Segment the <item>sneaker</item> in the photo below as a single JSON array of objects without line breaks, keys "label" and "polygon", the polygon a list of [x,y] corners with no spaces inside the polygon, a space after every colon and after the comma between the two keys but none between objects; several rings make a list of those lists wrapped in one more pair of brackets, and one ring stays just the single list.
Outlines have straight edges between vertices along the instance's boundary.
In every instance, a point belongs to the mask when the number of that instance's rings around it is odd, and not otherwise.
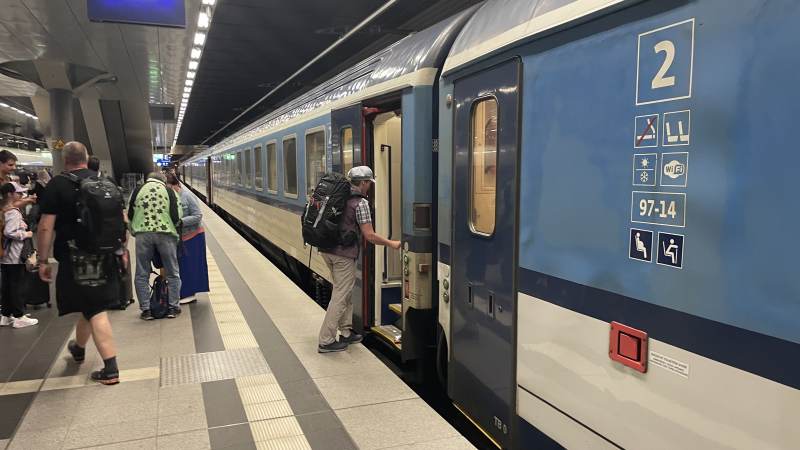
[{"label": "sneaker", "polygon": [[23,328],[34,325],[38,324],[38,319],[33,318],[25,314],[24,316],[14,319],[13,324],[13,328]]},{"label": "sneaker", "polygon": [[189,297],[188,297],[180,299],[179,304],[182,305],[198,302],[195,296],[191,296]]},{"label": "sneaker", "polygon": [[9,326],[13,325],[15,319],[11,316],[1,316],[0,319],[0,326]]},{"label": "sneaker", "polygon": [[147,321],[154,320],[154,318],[151,313],[150,310],[143,310],[140,315],[140,319]]},{"label": "sneaker", "polygon": [[68,350],[72,356],[73,360],[78,363],[85,361],[85,348],[80,348],[75,340],[70,340],[67,347]]},{"label": "sneaker", "polygon": [[92,372],[91,377],[92,380],[100,383],[106,385],[114,385],[120,383],[119,377],[119,373],[106,373],[105,368],[100,370]]},{"label": "sneaker", "polygon": [[173,307],[168,309],[166,317],[171,319],[176,317],[182,313],[181,308],[177,307]]},{"label": "sneaker", "polygon": [[363,338],[363,335],[356,333],[351,331],[349,335],[347,337],[343,336],[340,336],[339,340],[340,342],[344,342],[348,344],[356,344],[362,342]]},{"label": "sneaker", "polygon": [[345,342],[341,341],[335,341],[329,344],[325,345],[318,345],[318,353],[323,353],[338,352],[346,350],[349,344]]}]

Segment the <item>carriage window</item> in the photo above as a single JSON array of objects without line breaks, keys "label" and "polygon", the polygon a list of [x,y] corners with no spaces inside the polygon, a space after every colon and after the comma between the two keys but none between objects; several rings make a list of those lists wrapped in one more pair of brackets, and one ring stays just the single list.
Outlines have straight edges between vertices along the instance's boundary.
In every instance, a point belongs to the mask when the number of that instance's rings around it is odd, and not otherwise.
[{"label": "carriage window", "polygon": [[350,126],[341,130],[341,140],[340,138],[342,169],[345,175],[353,166],[354,143],[353,142],[353,130]]},{"label": "carriage window", "polygon": [[252,170],[252,154],[251,156],[252,151],[248,148],[245,152],[244,163],[244,177],[243,175],[244,184],[247,188],[252,187],[252,179],[253,175]]},{"label": "carriage window", "polygon": [[284,171],[284,194],[288,196],[297,196],[297,181],[296,138],[292,137],[284,140],[283,143]]},{"label": "carriage window", "polygon": [[267,153],[267,189],[273,192],[277,192],[278,187],[277,186],[278,178],[277,169],[277,160],[276,143],[270,143],[266,145]]},{"label": "carriage window", "polygon": [[234,180],[236,185],[242,185],[243,181],[242,174],[244,173],[243,169],[242,154],[243,153],[239,152],[235,154],[235,175]]},{"label": "carriage window", "polygon": [[471,158],[470,225],[473,232],[485,235],[494,234],[496,217],[496,181],[497,159],[497,101],[493,98],[487,98],[479,101],[473,105],[471,124]]},{"label": "carriage window", "polygon": [[258,146],[254,148],[254,166],[255,170],[254,187],[258,190],[263,190],[263,181],[262,158],[262,147]]},{"label": "carriage window", "polygon": [[306,135],[306,166],[307,194],[310,194],[326,171],[326,157],[325,134],[323,130]]}]

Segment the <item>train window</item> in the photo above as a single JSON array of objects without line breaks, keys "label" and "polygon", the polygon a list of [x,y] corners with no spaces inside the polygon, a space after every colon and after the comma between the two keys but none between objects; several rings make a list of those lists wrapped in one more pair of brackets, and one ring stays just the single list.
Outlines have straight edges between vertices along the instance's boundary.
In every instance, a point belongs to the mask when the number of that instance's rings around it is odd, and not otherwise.
[{"label": "train window", "polygon": [[235,175],[234,180],[235,184],[239,185],[243,185],[243,181],[242,174],[244,173],[243,169],[242,152],[237,152],[235,158]]},{"label": "train window", "polygon": [[353,131],[352,127],[346,127],[341,130],[341,136],[340,140],[341,146],[341,157],[343,174],[346,174],[353,166],[354,145],[353,140]]},{"label": "train window", "polygon": [[267,189],[273,193],[277,192],[278,175],[276,143],[273,142],[266,145],[267,153]]},{"label": "train window", "polygon": [[298,194],[297,179],[296,142],[296,138],[294,137],[284,139],[283,144],[284,174],[284,195],[291,197],[296,198]]},{"label": "train window", "polygon": [[262,150],[261,146],[254,147],[254,166],[255,170],[254,187],[258,190],[263,190],[263,171],[262,164],[263,160],[262,155]]},{"label": "train window", "polygon": [[307,189],[306,193],[309,194],[315,188],[317,183],[326,171],[326,156],[325,133],[323,129],[306,135],[305,147],[306,153],[306,175]]},{"label": "train window", "polygon": [[497,159],[497,101],[493,98],[486,98],[473,103],[471,123],[471,140],[470,163],[471,167],[470,192],[470,227],[474,233],[485,235],[492,235],[495,229],[496,215],[496,181]]},{"label": "train window", "polygon": [[252,167],[252,153],[251,149],[247,149],[244,153],[244,170],[243,181],[245,186],[249,188],[253,186],[252,180],[253,176]]}]

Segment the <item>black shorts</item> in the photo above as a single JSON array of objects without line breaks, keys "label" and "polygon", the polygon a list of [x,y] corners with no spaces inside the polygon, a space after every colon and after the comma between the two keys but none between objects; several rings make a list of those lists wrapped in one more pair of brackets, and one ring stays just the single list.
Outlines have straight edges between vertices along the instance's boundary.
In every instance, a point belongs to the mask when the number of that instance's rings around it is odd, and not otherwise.
[{"label": "black shorts", "polygon": [[97,314],[104,311],[118,300],[119,292],[119,277],[115,276],[116,272],[115,258],[110,257],[107,272],[108,276],[104,285],[93,287],[89,287],[77,285],[74,280],[70,260],[67,255],[56,255],[56,259],[59,263],[56,279],[56,297],[59,316],[79,312],[88,320]]}]

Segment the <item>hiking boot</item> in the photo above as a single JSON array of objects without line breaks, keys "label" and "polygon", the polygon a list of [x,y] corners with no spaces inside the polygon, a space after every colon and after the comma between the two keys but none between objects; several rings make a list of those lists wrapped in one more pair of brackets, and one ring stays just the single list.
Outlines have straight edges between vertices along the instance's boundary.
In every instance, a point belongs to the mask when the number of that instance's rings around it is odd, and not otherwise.
[{"label": "hiking boot", "polygon": [[179,315],[180,315],[182,311],[179,307],[170,307],[167,312],[166,317],[171,319],[175,318]]},{"label": "hiking boot", "polygon": [[323,353],[338,352],[346,350],[348,346],[348,343],[340,341],[335,341],[331,343],[326,345],[318,345],[318,353]]},{"label": "hiking boot", "polygon": [[114,385],[120,383],[119,377],[119,373],[108,373],[105,368],[100,370],[92,372],[91,375],[91,379],[102,384],[107,385]]},{"label": "hiking boot", "polygon": [[343,336],[340,336],[339,341],[348,344],[356,344],[362,342],[363,338],[363,335],[356,333],[351,331],[351,332],[347,337]]},{"label": "hiking boot", "polygon": [[85,360],[85,348],[79,347],[76,341],[70,340],[68,344],[67,348],[75,362],[80,363]]},{"label": "hiking boot", "polygon": [[140,315],[140,319],[147,321],[154,320],[154,318],[151,313],[150,310],[143,310]]},{"label": "hiking boot", "polygon": [[0,326],[12,326],[14,322],[14,318],[11,316],[1,316],[0,319]]},{"label": "hiking boot", "polygon": [[33,318],[27,315],[21,316],[23,317],[15,318],[13,322],[13,328],[23,328],[34,325],[38,324],[38,319]]}]

